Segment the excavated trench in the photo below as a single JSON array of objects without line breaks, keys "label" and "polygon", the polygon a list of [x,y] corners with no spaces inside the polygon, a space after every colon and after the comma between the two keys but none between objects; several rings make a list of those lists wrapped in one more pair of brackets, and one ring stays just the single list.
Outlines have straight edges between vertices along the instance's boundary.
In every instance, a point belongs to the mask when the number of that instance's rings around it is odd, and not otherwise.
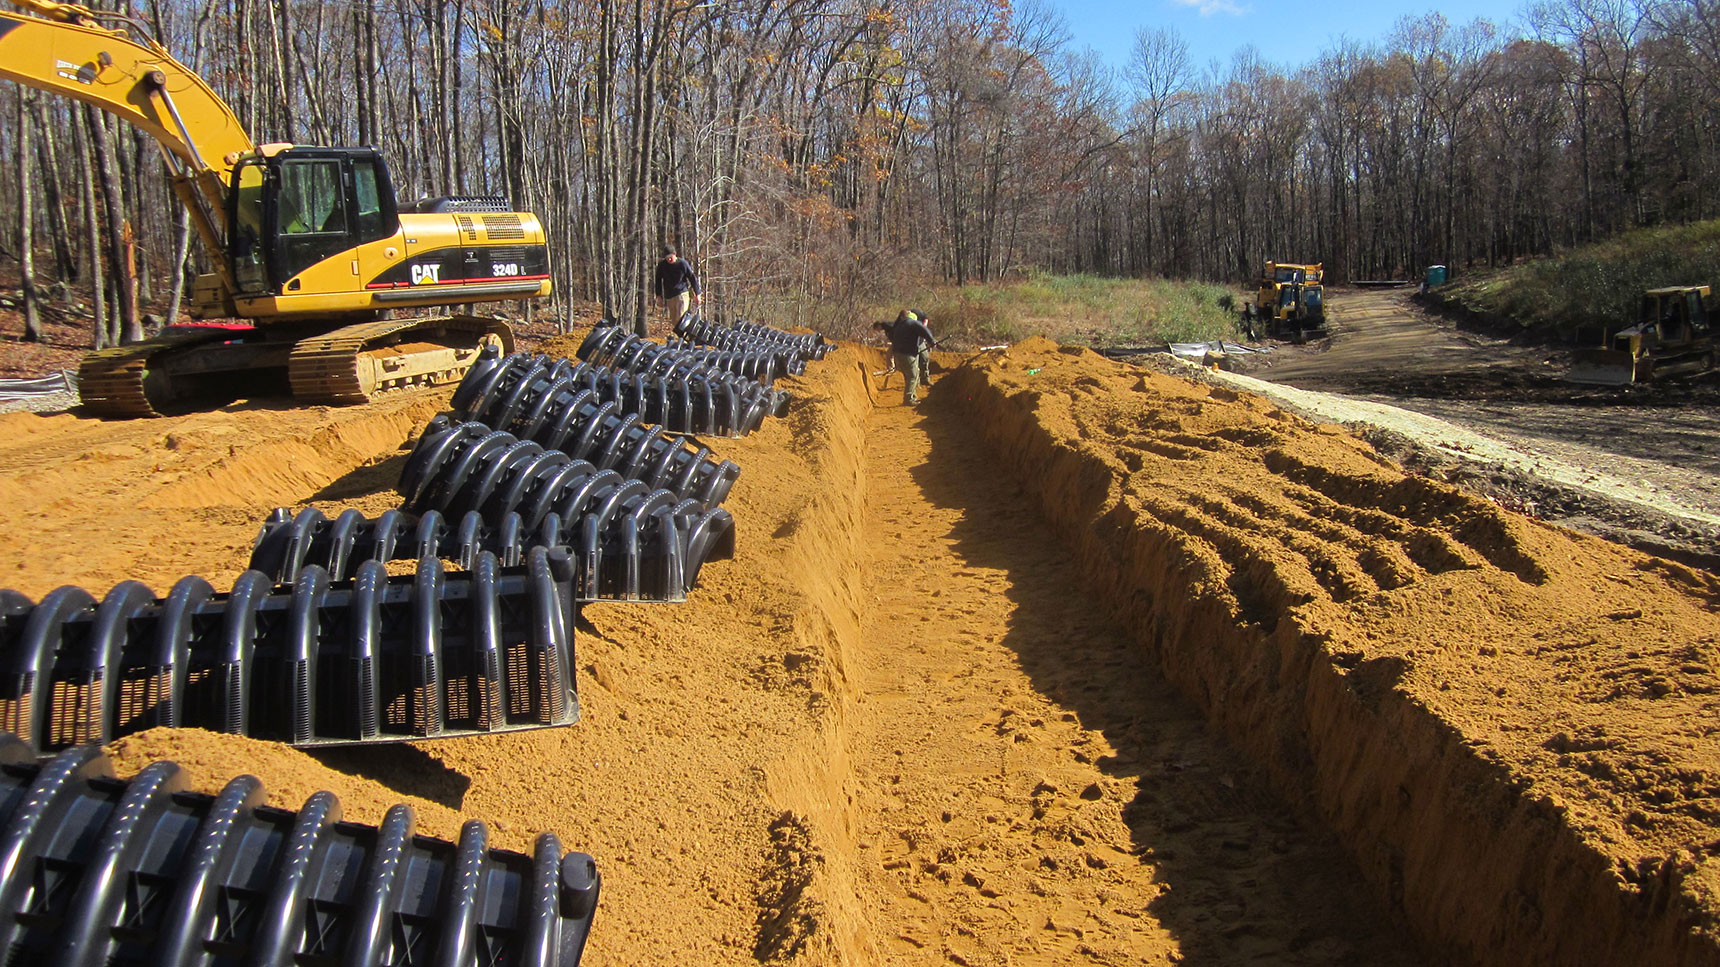
[{"label": "excavated trench", "polygon": [[1481,963],[1716,963],[1716,863],[1715,622],[1720,586],[1711,576],[1515,516],[1448,487],[1403,475],[1350,435],[1294,419],[1263,400],[1138,372],[1038,341],[948,382],[1001,464],[1022,480],[1080,563],[1079,572],[1183,693],[1269,774],[1272,787],[1330,827],[1379,891],[1438,949]]},{"label": "excavated trench", "polygon": [[[412,802],[423,835],[456,838],[462,814],[489,820],[499,847],[525,851],[542,830],[595,856],[606,881],[586,964],[899,963],[1716,963],[1720,787],[1716,782],[1717,584],[1711,577],[1535,523],[1392,468],[1350,435],[1312,426],[1259,401],[1032,342],[944,373],[918,410],[899,406],[899,384],[877,391],[872,352],[845,348],[780,386],[797,397],[788,415],[741,439],[704,441],[743,470],[725,505],[737,520],[737,558],[707,565],[686,605],[589,604],[577,640],[582,721],[568,728],[309,754],[267,742],[159,729],[115,743],[121,775],[166,756],[209,792],[241,770],[262,776],[272,803],[294,808],[320,787],[337,792],[353,821],[376,823],[389,802]],[[187,572],[230,583],[271,507],[388,509],[410,439],[449,399],[447,390],[406,393],[360,409],[240,408],[129,424],[31,415],[0,416],[0,543],[14,550],[0,583],[35,597],[68,582],[99,592],[129,576],[160,590]]]}]

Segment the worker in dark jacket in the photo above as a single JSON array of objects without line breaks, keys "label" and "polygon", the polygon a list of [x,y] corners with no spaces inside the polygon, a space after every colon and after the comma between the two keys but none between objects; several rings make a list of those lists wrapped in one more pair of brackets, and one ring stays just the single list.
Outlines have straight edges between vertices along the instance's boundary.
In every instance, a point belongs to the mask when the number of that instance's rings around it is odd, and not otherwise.
[{"label": "worker in dark jacket", "polygon": [[654,292],[662,304],[666,323],[672,327],[688,312],[690,300],[702,306],[702,292],[699,280],[690,262],[679,257],[675,247],[666,245],[662,249],[662,260],[656,265]]},{"label": "worker in dark jacket", "polygon": [[905,405],[917,405],[918,391],[921,383],[929,384],[929,353],[936,341],[927,324],[924,313],[916,310],[903,310],[887,331],[898,369],[905,375],[904,399]]}]

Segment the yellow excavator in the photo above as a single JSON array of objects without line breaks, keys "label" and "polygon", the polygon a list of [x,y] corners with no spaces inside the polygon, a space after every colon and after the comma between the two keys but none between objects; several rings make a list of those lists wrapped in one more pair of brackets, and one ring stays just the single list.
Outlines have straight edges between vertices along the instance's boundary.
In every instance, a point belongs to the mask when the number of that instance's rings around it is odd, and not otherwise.
[{"label": "yellow excavator", "polygon": [[1609,335],[1602,346],[1578,350],[1566,381],[1589,384],[1617,385],[1706,372],[1716,366],[1716,354],[1710,323],[1711,286],[1669,286],[1645,291],[1641,300],[1636,323]]},{"label": "yellow excavator", "polygon": [[213,260],[215,271],[194,280],[190,311],[195,319],[248,319],[253,325],[242,329],[171,325],[149,340],[89,354],[80,370],[80,394],[90,411],[109,416],[148,416],[201,403],[286,390],[305,403],[359,403],[386,388],[451,381],[461,377],[486,343],[513,350],[512,330],[500,320],[460,314],[393,318],[395,310],[548,296],[551,290],[544,230],[534,214],[509,211],[504,199],[462,197],[433,199],[405,208],[397,202],[386,162],[374,148],[255,144],[230,109],[200,77],[172,57],[141,24],[123,15],[50,0],[9,0],[29,14],[0,13],[0,77],[98,106],[154,137],[163,151],[175,191]]}]

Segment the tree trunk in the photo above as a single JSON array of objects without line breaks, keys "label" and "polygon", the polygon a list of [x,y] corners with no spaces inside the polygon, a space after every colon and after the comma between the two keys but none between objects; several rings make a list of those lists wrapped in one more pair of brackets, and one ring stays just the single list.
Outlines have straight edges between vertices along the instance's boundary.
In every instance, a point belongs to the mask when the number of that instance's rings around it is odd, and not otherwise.
[{"label": "tree trunk", "polygon": [[181,206],[178,217],[177,242],[175,248],[175,257],[170,278],[170,298],[164,318],[164,325],[171,326],[178,322],[185,287],[186,273],[186,263],[188,258],[192,231],[190,213]]},{"label": "tree trunk", "polygon": [[126,214],[122,185],[110,135],[104,122],[105,116],[93,108],[86,108],[103,203],[106,211],[106,230],[117,326],[110,334],[112,343],[121,344],[140,341],[143,337],[137,310],[132,234]]},{"label": "tree trunk", "polygon": [[32,119],[36,98],[33,92],[22,90],[18,92],[16,116],[18,127],[18,198],[20,282],[24,315],[24,342],[40,342],[42,337],[38,295],[34,281],[34,245],[30,145],[32,137]]},{"label": "tree trunk", "polygon": [[87,274],[92,286],[91,301],[93,316],[92,349],[99,350],[109,345],[106,310],[105,281],[101,255],[101,239],[96,199],[94,163],[88,145],[91,140],[89,133],[91,108],[80,105],[72,110],[73,151],[80,160],[79,169],[86,247],[89,261]]},{"label": "tree trunk", "polygon": [[464,86],[464,59],[461,55],[464,30],[464,0],[454,0],[452,34],[448,51],[450,74],[447,128],[447,147],[451,177],[447,181],[447,190],[460,194],[468,194],[467,167],[463,162],[466,121],[472,116],[466,109]]},{"label": "tree trunk", "polygon": [[77,258],[72,246],[72,236],[65,210],[65,200],[61,191],[58,143],[55,125],[51,123],[47,110],[40,100],[35,99],[33,117],[38,128],[37,143],[39,169],[46,174],[42,184],[55,260],[55,279],[63,284],[78,280]]}]

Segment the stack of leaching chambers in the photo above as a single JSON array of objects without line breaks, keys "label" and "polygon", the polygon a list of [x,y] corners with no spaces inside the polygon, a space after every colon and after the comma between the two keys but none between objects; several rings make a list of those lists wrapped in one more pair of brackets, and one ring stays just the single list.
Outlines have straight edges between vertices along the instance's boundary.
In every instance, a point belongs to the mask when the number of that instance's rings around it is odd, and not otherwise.
[{"label": "stack of leaching chambers", "polygon": [[[341,956],[356,964],[399,962],[402,944],[441,963],[578,963],[599,889],[594,864],[545,837],[533,857],[486,849],[482,823],[469,823],[458,845],[412,837],[410,809],[399,805],[378,829],[339,823],[334,798],[321,793],[296,814],[261,807],[261,784],[241,776],[216,798],[186,794],[176,766],[158,762],[130,781],[115,780],[95,745],[151,727],[192,727],[310,746],[398,741],[560,726],[578,720],[574,627],[579,605],[595,601],[684,602],[705,562],[734,555],[734,521],[721,506],[740,471],[691,436],[740,437],[785,412],[789,399],[770,384],[828,351],[822,337],[798,337],[760,326],[720,327],[689,315],[667,347],[600,324],[580,348],[581,361],[489,353],[464,378],[450,412],[424,427],[401,475],[402,506],[370,520],[357,511],[275,510],[261,529],[248,570],[224,594],[196,575],[177,581],[164,597],[131,580],[99,597],[69,585],[37,601],[0,589],[0,732],[0,838],[21,845],[20,862],[0,884],[0,930],[6,963],[179,962],[213,956],[259,959]],[[394,560],[415,560],[414,574],[391,574]]]}]

